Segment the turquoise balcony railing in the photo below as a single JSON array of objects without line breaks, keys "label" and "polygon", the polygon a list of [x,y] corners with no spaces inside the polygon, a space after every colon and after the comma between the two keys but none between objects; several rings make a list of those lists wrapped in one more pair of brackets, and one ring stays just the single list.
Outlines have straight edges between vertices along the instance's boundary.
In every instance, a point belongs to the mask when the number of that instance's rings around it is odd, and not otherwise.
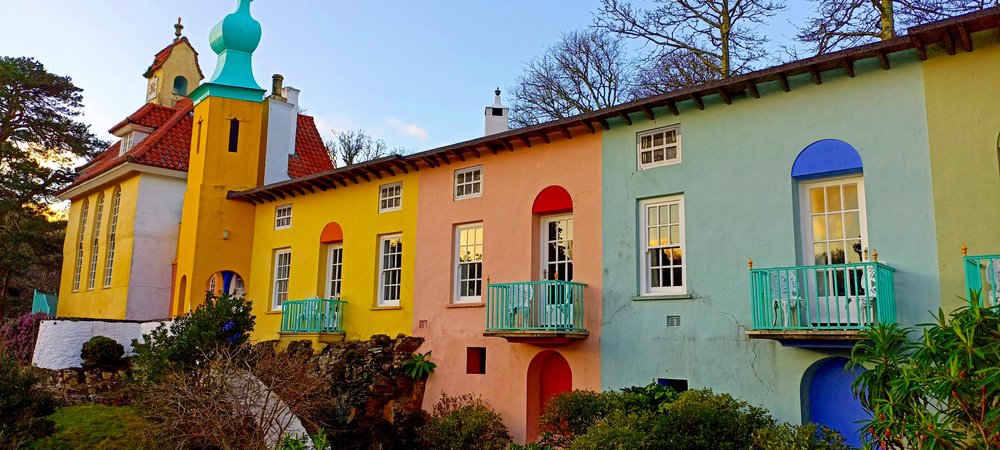
[{"label": "turquoise balcony railing", "polygon": [[980,307],[985,303],[990,306],[1000,306],[1000,254],[996,255],[964,256],[964,265],[966,285],[965,294],[971,299],[971,292],[980,292]]},{"label": "turquoise balcony railing", "polygon": [[584,331],[584,292],[585,284],[559,280],[488,284],[487,289],[486,314],[486,332],[518,331]]},{"label": "turquoise balcony railing", "polygon": [[862,330],[876,323],[895,323],[896,311],[894,289],[894,269],[883,263],[873,262],[848,264],[752,269],[751,276],[752,321],[754,330],[801,330],[806,331],[829,330]]},{"label": "turquoise balcony railing", "polygon": [[289,300],[282,302],[282,316],[280,332],[285,333],[343,333],[343,321],[345,301],[337,299],[322,299]]}]

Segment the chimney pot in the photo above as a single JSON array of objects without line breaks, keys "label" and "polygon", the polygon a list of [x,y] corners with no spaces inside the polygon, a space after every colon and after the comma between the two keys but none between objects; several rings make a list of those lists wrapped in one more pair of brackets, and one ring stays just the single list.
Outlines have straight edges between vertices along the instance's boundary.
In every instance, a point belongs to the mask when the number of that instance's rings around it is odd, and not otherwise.
[{"label": "chimney pot", "polygon": [[280,74],[274,74],[272,77],[272,97],[278,99],[284,100],[283,91],[283,83],[284,77]]}]

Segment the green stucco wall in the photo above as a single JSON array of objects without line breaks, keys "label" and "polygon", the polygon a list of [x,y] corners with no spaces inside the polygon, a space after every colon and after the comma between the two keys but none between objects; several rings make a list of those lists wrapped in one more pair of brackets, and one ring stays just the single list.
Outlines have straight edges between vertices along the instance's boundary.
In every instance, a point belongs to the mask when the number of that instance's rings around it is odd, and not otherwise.
[{"label": "green stucco wall", "polygon": [[[717,97],[707,98],[703,112],[684,102],[679,117],[660,109],[652,123],[635,114],[633,127],[618,121],[603,137],[604,320],[602,342],[602,388],[609,389],[648,383],[655,377],[688,379],[691,388],[710,387],[769,408],[777,419],[796,422],[802,419],[800,392],[804,372],[816,361],[838,353],[783,347],[771,340],[748,340],[746,331],[751,325],[747,257],[753,257],[756,268],[799,265],[797,183],[790,178],[791,164],[802,149],[819,139],[840,139],[854,146],[863,158],[869,245],[877,249],[880,258],[896,268],[896,294],[899,321],[910,324],[926,321],[940,304],[931,183],[921,67],[913,55],[893,55],[891,70],[883,71],[876,61],[858,61],[856,78],[833,72],[824,72],[822,85],[816,86],[809,76],[793,78],[791,93],[782,92],[776,82],[761,86],[761,98],[735,98],[732,105],[724,105]],[[685,205],[687,280],[692,299],[633,300],[639,290],[638,199],[683,193]],[[636,133],[674,123],[681,123],[682,164],[636,171]],[[681,327],[666,328],[666,315],[681,315]]]}]

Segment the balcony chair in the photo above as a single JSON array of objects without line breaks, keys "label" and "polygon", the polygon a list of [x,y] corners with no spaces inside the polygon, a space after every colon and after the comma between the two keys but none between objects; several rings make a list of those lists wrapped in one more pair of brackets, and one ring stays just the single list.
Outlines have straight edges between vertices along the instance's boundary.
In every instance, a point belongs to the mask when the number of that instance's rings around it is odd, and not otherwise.
[{"label": "balcony chair", "polygon": [[509,319],[506,328],[526,328],[530,323],[531,306],[534,296],[534,287],[530,285],[516,285],[509,291],[508,298],[508,311]]},{"label": "balcony chair", "polygon": [[555,285],[550,288],[550,300],[545,308],[545,315],[542,319],[543,325],[550,328],[572,328],[574,324],[575,314],[574,304],[575,300],[574,288],[570,285]]},{"label": "balcony chair", "polygon": [[989,262],[987,268],[987,280],[991,288],[988,297],[994,307],[1000,306],[1000,258],[992,258]]},{"label": "balcony chair", "polygon": [[796,271],[786,271],[785,270],[770,273],[770,281],[773,300],[772,304],[774,315],[772,326],[793,327],[798,327],[801,321],[800,316],[800,306],[805,306],[807,301],[799,295],[799,287],[797,273]]}]

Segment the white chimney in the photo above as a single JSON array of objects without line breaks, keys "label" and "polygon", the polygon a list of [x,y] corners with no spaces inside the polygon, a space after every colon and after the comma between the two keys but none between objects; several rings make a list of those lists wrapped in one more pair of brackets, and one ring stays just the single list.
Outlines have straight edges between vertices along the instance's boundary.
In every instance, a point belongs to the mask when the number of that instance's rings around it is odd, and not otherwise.
[{"label": "white chimney", "polygon": [[510,130],[508,119],[508,115],[509,109],[502,105],[500,97],[501,92],[499,86],[495,91],[495,99],[494,104],[485,108],[485,135],[492,135]]},{"label": "white chimney", "polygon": [[283,77],[277,74],[273,76],[272,93],[266,100],[267,124],[264,177],[264,184],[271,184],[289,179],[288,172],[288,157],[295,154],[295,150],[298,114],[299,113],[298,100],[300,91],[292,87],[282,87]]}]

